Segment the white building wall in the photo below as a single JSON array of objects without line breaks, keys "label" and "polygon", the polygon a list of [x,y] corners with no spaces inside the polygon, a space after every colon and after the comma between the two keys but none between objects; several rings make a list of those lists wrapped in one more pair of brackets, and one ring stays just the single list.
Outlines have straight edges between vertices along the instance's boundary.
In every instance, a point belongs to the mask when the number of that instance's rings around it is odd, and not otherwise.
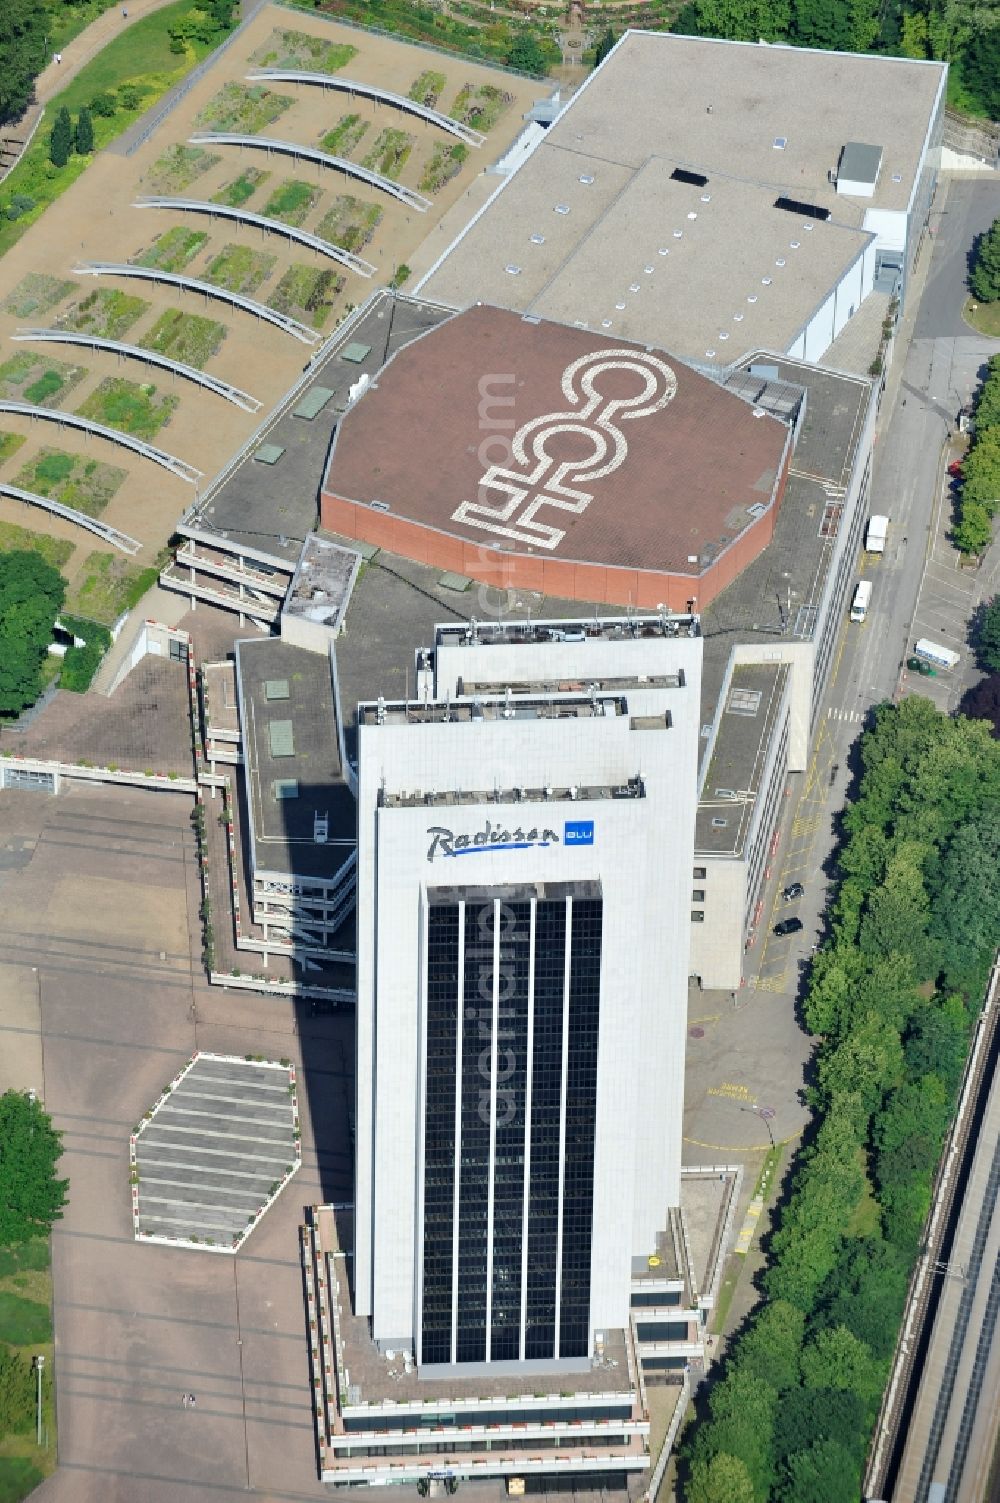
[{"label": "white building wall", "polygon": [[[635,672],[639,648],[647,649],[645,673],[685,670],[685,688],[628,691],[630,714],[669,707],[673,725],[660,730],[631,728],[629,716],[361,726],[359,734],[359,857],[357,1203],[356,1281],[359,1313],[373,1313],[373,1336],[388,1344],[413,1340],[416,1319],[420,1103],[418,1098],[421,953],[419,919],[421,885],[494,885],[540,881],[601,881],[604,906],[601,1018],[598,1067],[591,1315],[593,1327],[622,1327],[628,1319],[631,1256],[652,1252],[667,1209],[679,1196],[691,872],[698,745],[701,641],[658,638],[647,642],[556,643],[512,648],[518,680],[548,674],[553,651],[577,677],[607,674],[615,654]],[[594,845],[495,851],[485,848],[459,861],[428,857],[433,824],[473,833],[488,819],[513,826],[530,819],[562,832],[564,819],[594,819]],[[392,793],[520,786],[619,785],[641,773],[647,787],[644,799],[566,800],[377,808],[380,786]],[[483,677],[481,660],[508,649],[489,647],[476,654],[475,674]]]}]

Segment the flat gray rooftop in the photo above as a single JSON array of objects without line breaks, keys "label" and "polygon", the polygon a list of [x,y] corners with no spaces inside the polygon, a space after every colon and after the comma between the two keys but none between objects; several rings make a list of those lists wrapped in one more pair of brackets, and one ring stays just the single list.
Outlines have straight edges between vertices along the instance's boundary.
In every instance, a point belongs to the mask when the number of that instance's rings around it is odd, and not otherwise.
[{"label": "flat gray rooftop", "polygon": [[[311,877],[333,877],[347,857],[345,846],[354,844],[356,825],[355,801],[343,778],[339,752],[331,666],[327,655],[292,646],[278,638],[261,638],[236,643],[236,667],[244,751],[244,771],[254,871]],[[328,842],[319,845],[314,838],[316,814],[329,816]]]},{"label": "flat gray rooftop", "polygon": [[355,571],[360,562],[360,555],[355,551],[346,549],[314,534],[310,534],[306,540],[283,607],[283,614],[301,618],[326,626],[333,630],[338,629],[348,604]]},{"label": "flat gray rooftop", "polygon": [[157,1105],[135,1140],[135,1169],[138,1174],[137,1197],[132,1197],[136,1238],[159,1237],[230,1250],[245,1237],[280,1186],[299,1164],[291,1072],[287,1067],[200,1054]]},{"label": "flat gray rooftop", "polygon": [[[251,463],[255,446],[217,489],[209,485],[204,496],[183,516],[178,531],[218,535],[229,542],[261,552],[292,570],[317,519],[319,490],[334,428],[349,400],[349,388],[363,373],[373,377],[392,353],[449,315],[415,301],[399,300],[387,292],[375,296],[369,309],[341,335],[334,334],[315,358],[311,378],[275,420],[269,420],[258,441],[284,450],[274,465]],[[293,414],[318,386],[331,393],[312,422]],[[371,349],[361,361],[343,354],[360,344]]]},{"label": "flat gray rooftop", "polygon": [[695,854],[741,855],[761,786],[764,758],[784,696],[791,668],[784,664],[735,664],[720,719],[696,819]]},{"label": "flat gray rooftop", "polygon": [[[576,94],[537,146],[419,286],[421,292],[459,308],[481,300],[658,344],[691,360],[704,361],[712,348],[721,366],[755,345],[786,349],[869,239],[863,228],[867,208],[906,213],[945,74],[944,64],[629,31]],[[884,154],[873,198],[848,198],[827,181],[848,143],[877,143]],[[779,196],[830,211],[829,222],[776,208]],[[683,182],[676,170],[706,180]]]}]

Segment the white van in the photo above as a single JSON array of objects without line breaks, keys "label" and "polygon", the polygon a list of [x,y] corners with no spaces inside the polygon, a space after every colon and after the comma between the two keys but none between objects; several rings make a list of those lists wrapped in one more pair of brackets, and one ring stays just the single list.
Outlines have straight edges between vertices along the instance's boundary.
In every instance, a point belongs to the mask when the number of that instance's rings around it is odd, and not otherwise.
[{"label": "white van", "polygon": [[915,642],[914,656],[932,664],[934,667],[948,670],[953,668],[960,662],[960,654],[928,639],[920,639]]},{"label": "white van", "polygon": [[872,582],[867,580],[861,580],[857,586],[850,611],[850,621],[860,623],[865,620],[872,593]]}]

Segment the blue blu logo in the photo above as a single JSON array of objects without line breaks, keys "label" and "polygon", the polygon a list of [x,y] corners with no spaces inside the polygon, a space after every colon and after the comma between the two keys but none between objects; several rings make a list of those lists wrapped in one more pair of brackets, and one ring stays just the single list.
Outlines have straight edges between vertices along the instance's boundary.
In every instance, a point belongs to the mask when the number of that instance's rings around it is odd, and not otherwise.
[{"label": "blue blu logo", "polygon": [[590,820],[580,820],[578,821],[566,821],[564,825],[564,845],[569,846],[592,846],[594,842],[594,822]]}]

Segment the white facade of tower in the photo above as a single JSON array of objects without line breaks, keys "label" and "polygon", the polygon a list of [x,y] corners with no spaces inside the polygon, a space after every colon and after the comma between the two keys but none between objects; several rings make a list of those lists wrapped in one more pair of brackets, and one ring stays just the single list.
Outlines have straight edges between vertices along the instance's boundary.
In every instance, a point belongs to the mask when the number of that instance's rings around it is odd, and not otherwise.
[{"label": "white facade of tower", "polygon": [[[359,717],[358,1066],[355,1279],[357,1313],[370,1315],[376,1341],[420,1350],[421,1315],[429,1276],[423,1267],[428,1025],[428,913],[445,900],[461,915],[471,892],[483,913],[506,896],[520,903],[535,969],[535,917],[564,902],[570,916],[589,893],[600,918],[600,992],[594,1116],[588,1353],[596,1331],[628,1325],[631,1260],[649,1255],[679,1190],[693,840],[697,792],[701,642],[687,622],[654,617],[641,623],[536,623],[468,631],[439,628],[432,663],[418,676],[427,695],[410,705],[364,706]],[[461,1080],[456,1077],[455,1285],[458,1289],[463,1214]],[[532,1113],[530,1028],[542,995],[537,985],[526,1005],[525,1156],[539,1140]],[[558,1262],[572,1227],[555,1216],[552,1193],[531,1205],[538,1167],[524,1166],[526,1232],[542,1209],[559,1224]],[[567,937],[562,1108],[573,1067],[569,977],[578,960]],[[492,1102],[490,1154],[496,1141],[498,1045],[486,1047],[484,1102]],[[492,1157],[481,1209],[493,1236],[494,1170]],[[517,1360],[524,1360],[524,1295]],[[568,1162],[564,1110],[560,1146]],[[563,1358],[557,1338],[551,1359]]]}]

